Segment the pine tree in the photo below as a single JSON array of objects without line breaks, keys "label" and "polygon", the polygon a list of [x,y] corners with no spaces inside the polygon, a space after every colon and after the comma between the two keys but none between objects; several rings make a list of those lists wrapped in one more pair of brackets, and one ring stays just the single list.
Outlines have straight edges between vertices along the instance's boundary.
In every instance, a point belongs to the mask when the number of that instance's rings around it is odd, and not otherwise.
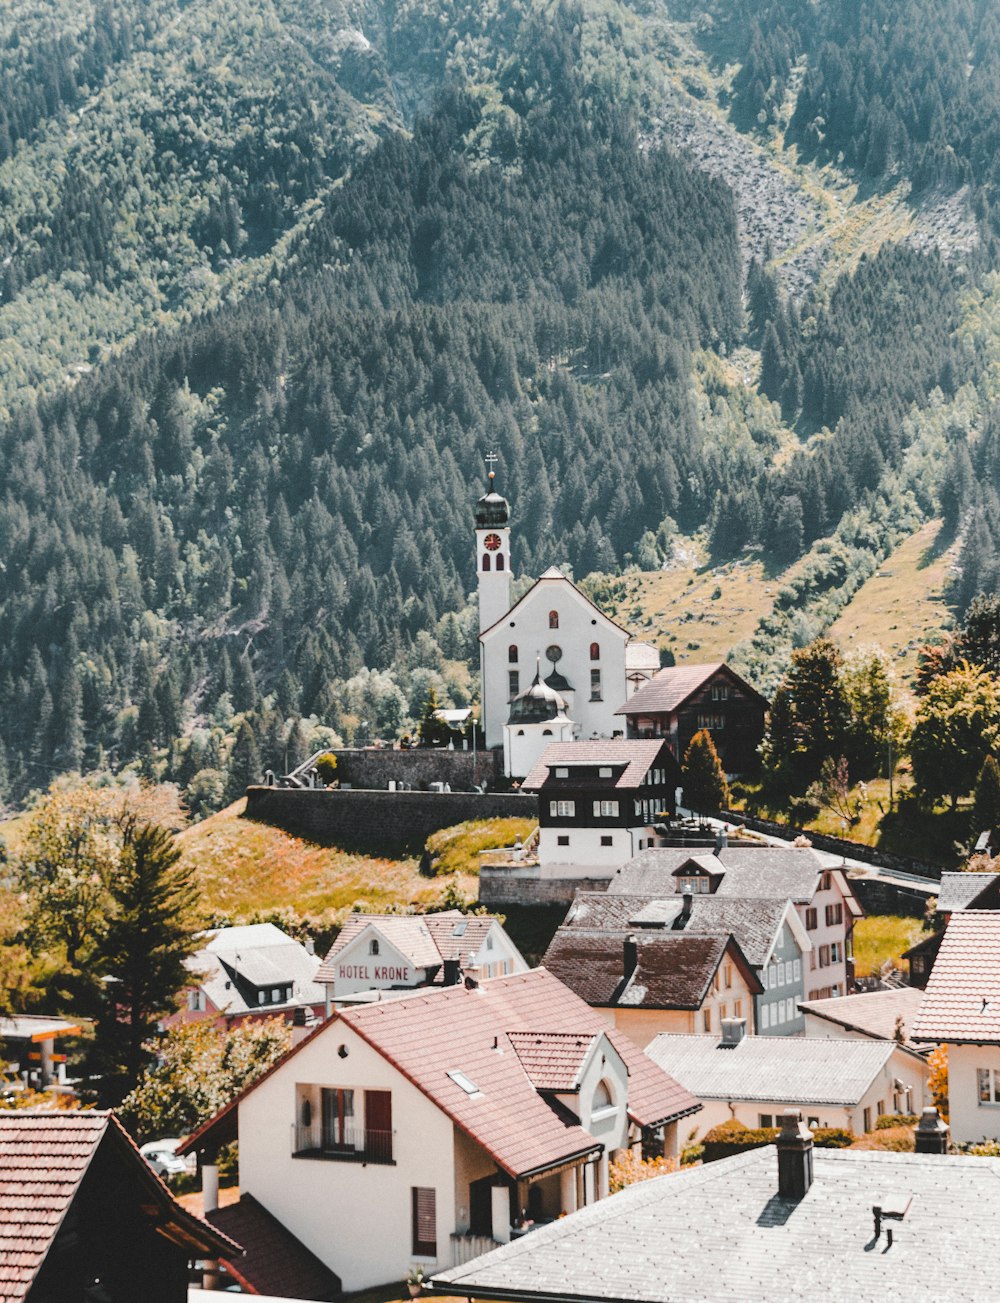
[{"label": "pine tree", "polygon": [[249,720],[245,718],[241,721],[229,760],[226,794],[227,804],[240,799],[248,786],[260,781],[262,769],[259,747],[254,729]]},{"label": "pine tree", "polygon": [[709,731],[704,729],[696,732],[687,749],[682,768],[682,778],[685,807],[702,814],[713,814],[726,807],[729,800],[729,791],[723,766]]},{"label": "pine tree", "polygon": [[146,1046],[156,1030],[158,1020],[175,1008],[177,995],[190,979],[184,961],[198,948],[191,926],[196,899],[191,866],[180,864],[180,855],[168,830],[156,825],[143,824],[127,827],[120,859],[108,885],[111,918],[95,959],[104,984],[104,1007],[95,1036],[93,1061],[102,1082],[101,1091],[105,1103],[116,1103],[137,1084],[141,1069],[151,1058]]},{"label": "pine tree", "polygon": [[973,828],[975,832],[1000,828],[1000,766],[994,756],[989,755],[984,762],[978,777],[975,790]]}]

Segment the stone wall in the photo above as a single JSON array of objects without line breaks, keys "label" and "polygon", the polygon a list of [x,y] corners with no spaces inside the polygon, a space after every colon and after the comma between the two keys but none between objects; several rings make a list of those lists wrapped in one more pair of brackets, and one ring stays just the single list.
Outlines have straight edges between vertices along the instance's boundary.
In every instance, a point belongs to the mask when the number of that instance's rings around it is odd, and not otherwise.
[{"label": "stone wall", "polygon": [[447,782],[453,791],[468,792],[477,784],[485,783],[492,789],[502,775],[502,765],[498,763],[498,753],[480,748],[476,752],[433,747],[406,749],[364,747],[334,749],[338,762],[337,778],[340,783],[367,790],[387,789],[390,781],[418,790],[426,790],[431,782]]},{"label": "stone wall", "polygon": [[469,820],[509,817],[538,818],[538,803],[535,795],[458,792],[442,793],[414,791],[360,790],[300,790],[254,786],[247,789],[247,818],[266,823],[320,844],[336,846],[374,856],[395,857],[420,854],[430,833]]},{"label": "stone wall", "polygon": [[555,878],[530,877],[503,867],[484,866],[480,868],[479,891],[479,903],[488,907],[500,909],[514,905],[525,906],[570,905],[578,891],[607,891],[609,878],[594,879],[581,877]]},{"label": "stone wall", "polygon": [[881,878],[856,876],[849,873],[851,887],[868,915],[896,915],[919,918],[924,917],[928,899],[937,894],[938,884],[929,881],[926,887],[887,881]]}]

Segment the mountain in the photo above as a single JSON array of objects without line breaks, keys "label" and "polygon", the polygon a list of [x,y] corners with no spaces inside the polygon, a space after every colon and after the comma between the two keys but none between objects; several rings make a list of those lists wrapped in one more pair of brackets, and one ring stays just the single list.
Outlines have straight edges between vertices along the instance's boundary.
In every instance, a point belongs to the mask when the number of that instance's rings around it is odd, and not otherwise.
[{"label": "mountain", "polygon": [[[949,594],[959,609],[998,575],[995,379],[997,299],[993,150],[1000,44],[991,12],[969,0],[911,0],[867,6],[708,0],[696,6],[636,3],[330,3],[251,0],[35,5],[19,0],[0,19],[0,175],[3,269],[0,459],[0,790],[14,802],[61,770],[128,764],[184,784],[196,809],[215,807],[264,762],[276,765],[330,736],[393,731],[417,714],[430,686],[463,700],[474,643],[469,515],[488,446],[500,451],[503,489],[516,505],[518,567],[529,575],[557,561],[606,590],[622,566],[653,574],[696,544],[713,567],[759,565],[774,585],[733,659],[766,687],[793,647],[829,626],[895,548],[939,514],[960,573]],[[684,595],[655,622],[639,601],[630,617],[655,639],[675,635]],[[917,59],[911,47],[933,29],[939,35]]]}]

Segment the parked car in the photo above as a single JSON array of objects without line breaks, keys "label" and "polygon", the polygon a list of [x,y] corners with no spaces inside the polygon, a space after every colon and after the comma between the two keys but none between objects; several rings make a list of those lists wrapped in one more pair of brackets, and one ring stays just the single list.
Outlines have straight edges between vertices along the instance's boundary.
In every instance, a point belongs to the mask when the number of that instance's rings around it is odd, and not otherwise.
[{"label": "parked car", "polygon": [[194,1156],[184,1157],[177,1155],[176,1150],[180,1143],[178,1137],[146,1142],[140,1149],[140,1154],[158,1175],[166,1180],[191,1171],[195,1164]]}]

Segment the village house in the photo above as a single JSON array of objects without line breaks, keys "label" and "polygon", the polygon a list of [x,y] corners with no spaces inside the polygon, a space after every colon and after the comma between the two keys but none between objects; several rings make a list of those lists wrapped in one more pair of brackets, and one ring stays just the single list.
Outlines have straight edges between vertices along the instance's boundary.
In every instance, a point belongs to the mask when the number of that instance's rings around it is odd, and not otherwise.
[{"label": "village house", "polygon": [[927,1062],[890,1040],[839,1041],[801,1037],[783,1039],[746,1035],[742,1020],[730,1019],[723,1024],[720,1036],[659,1034],[646,1048],[647,1055],[697,1097],[704,1106],[696,1121],[700,1134],[732,1118],[750,1128],[775,1126],[786,1109],[800,1108],[810,1127],[840,1127],[856,1133],[872,1131],[879,1117],[888,1114],[922,1112],[927,1092]]},{"label": "village house", "polygon": [[613,875],[608,891],[619,894],[666,895],[672,890],[682,894],[793,901],[811,943],[805,986],[805,999],[814,1000],[848,994],[853,980],[853,924],[864,913],[842,868],[828,865],[811,847],[736,846],[723,844],[713,855],[689,853],[679,849],[648,849]]},{"label": "village house", "polygon": [[641,1049],[660,1031],[713,1033],[727,1017],[753,1018],[753,999],[764,989],[745,954],[732,935],[706,936],[658,929],[590,929],[582,925],[559,928],[543,957],[543,965]]},{"label": "village house", "polygon": [[873,991],[814,1001],[802,1002],[800,1006],[804,1021],[805,1036],[849,1040],[864,1039],[897,1042],[909,1052],[925,1058],[929,1047],[916,1045],[910,1033],[924,1000],[921,991],[911,986]]},{"label": "village house", "polygon": [[466,915],[455,909],[427,915],[382,915],[357,913],[349,915],[315,977],[326,992],[327,1008],[352,997],[372,997],[377,993],[434,985],[455,985],[467,971],[485,979],[527,971],[528,965],[495,915]]},{"label": "village house", "polygon": [[654,672],[658,657],[655,649],[631,639],[628,631],[604,614],[581,590],[555,567],[549,568],[512,607],[510,600],[511,566],[510,504],[494,489],[491,469],[489,490],[475,505],[475,540],[478,581],[481,672],[481,720],[487,748],[503,748],[506,774],[511,777],[525,777],[550,741],[607,737],[625,732],[615,712],[632,690]]},{"label": "village house", "polygon": [[[684,894],[661,897],[635,896],[579,891],[559,931],[580,929],[605,930],[619,938],[630,932],[650,935],[672,933],[735,938],[763,988],[759,994],[753,996],[751,1024],[761,1036],[801,1035],[804,1025],[798,1006],[802,998],[811,942],[791,901]],[[726,1016],[746,1017],[744,1007],[722,1001]]]},{"label": "village house", "polygon": [[290,1022],[298,1009],[311,1018],[323,1013],[325,991],[315,980],[320,961],[313,952],[271,923],[218,929],[206,935],[206,944],[185,962],[195,979],[182,995],[182,1009],[163,1020],[164,1026],[209,1019],[229,1028],[247,1021],[280,1015]]},{"label": "village house", "polygon": [[545,969],[505,977],[434,988],[337,1012],[184,1143],[210,1159],[216,1146],[239,1136],[241,1199],[249,1195],[339,1277],[348,1292],[402,1278],[414,1263],[431,1272],[458,1263],[518,1233],[606,1196],[611,1157],[644,1143],[677,1155],[679,1122],[698,1109],[697,1102]]},{"label": "village house", "polygon": [[87,1300],[102,1303],[187,1303],[189,1268],[194,1259],[241,1255],[240,1245],[181,1207],[143,1159],[115,1117],[106,1111],[0,1111],[0,1293],[3,1303],[65,1303]]},{"label": "village house", "polygon": [[654,825],[672,816],[675,790],[681,773],[665,742],[604,739],[550,744],[522,783],[522,790],[539,794],[539,829],[537,855],[542,876],[606,878],[656,840]]},{"label": "village house", "polygon": [[710,735],[727,774],[751,773],[759,763],[757,751],[764,735],[768,701],[724,662],[708,664],[687,664],[662,668],[647,682],[642,684],[615,712],[625,720],[628,738],[666,738],[676,760],[681,763],[696,732],[706,730]]},{"label": "village house", "polygon": [[44,1090],[53,1087],[68,1092],[65,1069],[66,1055],[56,1051],[57,1040],[80,1034],[81,1025],[62,1018],[36,1015],[14,1015],[0,1018],[0,1045],[2,1052],[4,1071],[17,1079],[21,1087],[31,1087]]},{"label": "village house", "polygon": [[[909,1300],[913,1303],[992,1299],[997,1291],[993,1209],[1000,1176],[1000,1160],[944,1155],[947,1129],[930,1109],[916,1129],[917,1154],[814,1148],[810,1132],[795,1113],[784,1115],[777,1143],[632,1186],[606,1201],[472,1262],[434,1276],[434,1292],[456,1297],[550,1303],[586,1298],[591,1303],[696,1303],[718,1300],[770,1303],[826,1298],[862,1303]],[[770,1042],[770,1048],[785,1048],[794,1042]]]},{"label": "village house", "polygon": [[[1000,874],[959,871],[942,873],[936,913],[945,925],[954,912],[969,909],[1000,909]],[[940,927],[903,953],[902,957],[909,962],[909,985],[921,989],[926,988],[944,936],[944,927]]]},{"label": "village house", "polygon": [[952,912],[910,1037],[918,1044],[944,1043],[947,1048],[949,1116],[954,1141],[964,1144],[985,1139],[1000,1140],[1000,910],[967,910]]}]

